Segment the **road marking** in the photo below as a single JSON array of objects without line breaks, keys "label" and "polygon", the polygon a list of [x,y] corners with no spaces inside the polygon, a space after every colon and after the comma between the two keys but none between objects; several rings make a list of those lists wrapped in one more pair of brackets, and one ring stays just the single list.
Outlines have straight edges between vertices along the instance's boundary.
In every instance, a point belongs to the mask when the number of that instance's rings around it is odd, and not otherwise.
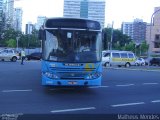
[{"label": "road marking", "polygon": [[29,92],[33,90],[29,89],[27,90],[4,90],[1,92]]},{"label": "road marking", "polygon": [[113,107],[117,107],[130,106],[136,105],[145,104],[144,102],[139,102],[135,103],[129,103],[123,104],[111,105]]},{"label": "road marking", "polygon": [[143,85],[156,85],[160,83],[158,83],[143,83]]},{"label": "road marking", "polygon": [[155,103],[156,103],[160,102],[160,100],[155,100],[150,102]]},{"label": "road marking", "polygon": [[105,88],[110,86],[93,86],[91,87],[87,87],[90,88]]},{"label": "road marking", "polygon": [[126,84],[124,85],[115,85],[118,87],[123,87],[132,86],[136,84]]},{"label": "road marking", "polygon": [[82,108],[70,109],[59,110],[55,110],[51,111],[52,113],[65,112],[75,111],[86,110],[97,109],[94,107],[90,107],[86,108]]}]

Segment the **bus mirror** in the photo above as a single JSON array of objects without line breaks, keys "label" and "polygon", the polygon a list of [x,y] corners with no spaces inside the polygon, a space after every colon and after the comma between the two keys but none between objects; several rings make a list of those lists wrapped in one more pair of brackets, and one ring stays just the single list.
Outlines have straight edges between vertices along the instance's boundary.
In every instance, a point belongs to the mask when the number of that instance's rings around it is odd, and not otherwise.
[{"label": "bus mirror", "polygon": [[44,30],[40,29],[38,33],[38,39],[41,40],[45,40],[45,34]]}]

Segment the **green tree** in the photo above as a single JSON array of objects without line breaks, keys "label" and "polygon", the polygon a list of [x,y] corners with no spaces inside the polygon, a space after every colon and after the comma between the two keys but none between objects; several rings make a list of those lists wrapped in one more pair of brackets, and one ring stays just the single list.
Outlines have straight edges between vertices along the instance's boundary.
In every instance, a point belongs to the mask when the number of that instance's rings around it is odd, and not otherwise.
[{"label": "green tree", "polygon": [[[117,29],[113,29],[113,34],[112,45],[112,49],[122,50],[125,45],[130,43],[132,41],[130,37],[126,35],[124,35],[121,31]],[[103,36],[103,49],[109,49],[109,47],[111,40],[111,32],[112,28],[104,28],[102,34],[103,32],[102,38]]]},{"label": "green tree", "polygon": [[149,43],[148,45],[146,41],[144,41],[143,43],[142,41],[141,48],[141,55],[147,55],[147,54],[149,47]]},{"label": "green tree", "polygon": [[1,34],[3,35],[3,36],[0,41],[1,46],[7,47],[8,46],[8,42],[11,38],[12,39],[16,40],[16,37],[22,34],[22,32],[20,31],[14,31],[16,30],[9,28],[11,29],[5,30],[3,30]]},{"label": "green tree", "polygon": [[122,49],[122,50],[135,52],[135,44],[132,40],[129,44],[125,44],[125,45]]},{"label": "green tree", "polygon": [[12,39],[8,39],[10,40],[6,41],[7,47],[16,48],[16,40]]},{"label": "green tree", "polygon": [[[34,29],[32,32],[32,34],[22,34],[22,32],[20,31],[16,31],[13,29],[7,29],[9,30],[5,30],[1,31],[0,36],[1,34],[0,45],[1,46],[6,47],[13,46],[11,47],[16,47],[15,45],[17,44],[15,44],[17,41],[16,42],[18,36],[18,39],[19,37],[18,41],[18,46],[24,48],[33,48],[40,47],[41,43],[38,39],[38,31]],[[14,39],[14,42],[13,41]]]}]

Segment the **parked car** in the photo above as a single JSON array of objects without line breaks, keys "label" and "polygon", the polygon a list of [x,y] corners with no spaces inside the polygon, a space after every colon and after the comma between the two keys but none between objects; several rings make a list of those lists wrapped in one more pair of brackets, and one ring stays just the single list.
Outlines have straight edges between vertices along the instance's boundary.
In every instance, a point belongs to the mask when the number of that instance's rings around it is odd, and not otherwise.
[{"label": "parked car", "polygon": [[3,61],[11,61],[16,62],[17,60],[18,58],[19,60],[19,54],[13,49],[1,49],[0,52],[0,60]]},{"label": "parked car", "polygon": [[42,53],[38,52],[34,52],[36,53],[31,53],[30,55],[26,55],[25,60],[40,60],[42,57]]},{"label": "parked car", "polygon": [[150,61],[150,65],[159,65],[160,67],[160,58],[152,58]]},{"label": "parked car", "polygon": [[135,62],[135,65],[138,66],[145,66],[146,65],[146,61],[142,58],[137,58]]}]

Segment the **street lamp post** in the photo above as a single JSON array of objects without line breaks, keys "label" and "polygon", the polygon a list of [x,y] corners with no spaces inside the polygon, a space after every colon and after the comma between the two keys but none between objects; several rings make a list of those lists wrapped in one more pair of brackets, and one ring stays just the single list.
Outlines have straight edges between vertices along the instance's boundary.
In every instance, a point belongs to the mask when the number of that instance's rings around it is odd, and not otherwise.
[{"label": "street lamp post", "polygon": [[112,50],[113,37],[113,27],[114,21],[112,21],[112,25],[111,34],[111,39],[110,46],[110,50]]},{"label": "street lamp post", "polygon": [[[160,9],[156,10],[151,16],[150,27],[150,33],[149,37],[150,35],[149,39],[151,43],[152,42],[151,37],[153,35],[151,35],[153,23],[151,22],[153,22],[153,18],[156,13],[160,11]],[[148,56],[149,59],[151,55],[151,46],[149,42]]]},{"label": "street lamp post", "polygon": [[18,37],[20,36],[16,37],[17,48],[16,48],[18,52],[18,46],[19,48],[18,44],[19,40],[20,37]]}]

